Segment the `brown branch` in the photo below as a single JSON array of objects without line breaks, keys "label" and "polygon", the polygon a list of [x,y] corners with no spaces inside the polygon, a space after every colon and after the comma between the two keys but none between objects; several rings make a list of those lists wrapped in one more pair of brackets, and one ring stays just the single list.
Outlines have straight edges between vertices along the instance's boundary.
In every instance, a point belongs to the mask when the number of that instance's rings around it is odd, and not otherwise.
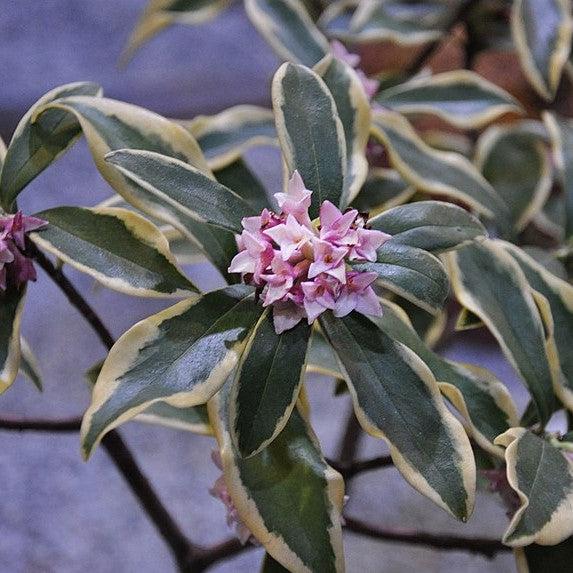
[{"label": "brown branch", "polygon": [[480,554],[491,559],[498,552],[511,551],[511,548],[504,545],[499,541],[491,538],[469,538],[446,535],[431,534],[412,530],[400,530],[376,528],[355,518],[345,517],[346,529],[355,533],[383,541],[415,545],[449,551],[461,551]]},{"label": "brown branch", "polygon": [[[409,65],[406,70],[407,75],[414,75],[422,68],[433,55],[442,42],[442,37],[427,44],[413,61]],[[472,8],[477,4],[477,0],[464,0],[460,5],[450,20],[445,29],[444,33],[448,35],[457,24],[465,20]]]},{"label": "brown branch", "polygon": [[0,419],[0,430],[30,431],[63,433],[76,432],[80,429],[82,418],[71,418],[69,419],[50,420],[38,419],[29,420],[15,419]]},{"label": "brown branch", "polygon": [[341,474],[345,480],[349,480],[359,474],[387,467],[394,465],[391,456],[380,456],[374,458],[347,463],[338,462],[334,460],[327,460],[327,462],[330,466]]}]

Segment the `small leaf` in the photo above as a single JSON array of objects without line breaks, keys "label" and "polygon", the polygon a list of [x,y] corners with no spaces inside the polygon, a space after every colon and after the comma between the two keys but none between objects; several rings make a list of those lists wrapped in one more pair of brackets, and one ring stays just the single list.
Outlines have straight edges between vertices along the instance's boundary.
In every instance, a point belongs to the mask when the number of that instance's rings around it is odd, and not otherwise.
[{"label": "small leaf", "polygon": [[233,447],[228,425],[229,400],[224,389],[209,404],[210,418],[214,426],[221,453],[225,481],[231,498],[240,518],[272,557],[289,571],[300,573],[322,572],[327,573],[341,573],[344,569],[341,522],[344,487],[341,476],[326,464],[316,438],[300,413],[295,409],[284,429],[264,451],[244,460]]},{"label": "small leaf", "polygon": [[329,55],[316,65],[314,69],[321,76],[333,97],[345,134],[347,165],[343,205],[345,206],[357,196],[368,174],[368,164],[365,153],[369,136],[370,118],[370,105],[361,82],[356,73],[349,65]]},{"label": "small leaf", "polygon": [[182,211],[188,216],[221,228],[238,233],[242,232],[241,219],[255,213],[250,206],[232,191],[198,170],[176,159],[152,152],[125,149],[113,152],[106,156],[106,161],[112,164],[128,179],[157,197],[159,201],[165,202]]},{"label": "small leaf", "polygon": [[520,113],[521,109],[518,102],[508,93],[475,73],[467,70],[456,70],[435,75],[420,77],[382,91],[374,98],[378,104],[395,110],[405,115],[429,114],[434,115],[461,129],[474,129],[482,127],[508,112]]},{"label": "small leaf", "polygon": [[442,263],[433,255],[424,250],[395,242],[391,239],[378,249],[378,257],[376,262],[369,262],[353,264],[353,268],[360,272],[374,272],[378,274],[378,280],[381,285],[404,298],[416,304],[431,313],[435,313],[443,307],[449,291],[448,277]]},{"label": "small leaf", "polygon": [[280,334],[275,333],[271,312],[267,312],[261,318],[251,333],[240,362],[231,392],[231,432],[234,443],[241,456],[249,457],[258,453],[269,445],[285,427],[294,408],[305,373],[311,327],[304,321],[293,328]]},{"label": "small leaf", "polygon": [[80,95],[101,96],[102,90],[97,84],[86,82],[79,82],[61,86],[47,93],[32,106],[20,121],[13,135],[8,149],[5,154],[0,184],[0,196],[3,207],[8,210],[24,187],[63,153],[75,140],[80,134],[80,129],[76,122],[60,110],[53,110],[39,117],[35,117],[37,110],[53,101],[72,95]]},{"label": "small leaf", "polygon": [[193,120],[180,122],[196,139],[212,169],[217,170],[227,166],[242,157],[244,153],[254,146],[278,145],[277,137],[273,114],[272,110],[260,107],[247,105],[242,105],[230,108],[216,115],[210,116],[197,116]]},{"label": "small leaf", "polygon": [[521,62],[522,67],[529,81],[539,95],[549,101],[553,100],[561,78],[562,71],[570,52],[573,27],[570,3],[566,0],[517,0],[513,3],[511,17],[511,29],[514,43]]},{"label": "small leaf", "polygon": [[250,330],[260,316],[262,309],[255,303],[252,289],[244,286],[235,286],[209,293],[198,299],[183,301],[135,325],[118,340],[108,355],[94,389],[91,404],[84,417],[82,428],[82,442],[84,454],[88,457],[95,446],[108,431],[138,414],[155,402],[170,399],[170,403],[179,407],[195,406],[204,403],[216,393],[237,364]]},{"label": "small leaf", "polygon": [[554,545],[560,543],[573,534],[573,521],[570,517],[573,513],[573,463],[563,453],[541,438],[523,428],[512,428],[497,438],[496,443],[505,447],[505,455],[508,481],[519,497],[521,505],[513,517],[502,539],[505,544],[516,547],[527,545],[536,542],[542,545]]},{"label": "small leaf", "polygon": [[328,41],[322,33],[316,26],[300,2],[296,0],[245,0],[245,8],[248,16],[255,27],[281,59],[305,65],[311,67],[323,58],[329,51]]},{"label": "small leaf", "polygon": [[208,21],[214,18],[231,3],[231,0],[149,0],[147,7],[132,33],[122,56],[122,60],[125,64],[141,46],[167,27],[174,24],[197,25]]},{"label": "small leaf", "polygon": [[419,248],[433,253],[437,253],[457,248],[486,234],[485,229],[478,219],[460,207],[448,203],[436,201],[422,201],[395,207],[384,212],[369,221],[372,228],[385,232],[392,235],[392,242]]},{"label": "small leaf", "polygon": [[549,196],[553,182],[551,159],[544,143],[541,138],[521,127],[527,124],[519,124],[506,127],[495,126],[488,129],[479,139],[475,154],[475,164],[492,186],[506,206],[510,218],[498,221],[499,226],[507,233],[521,231],[542,208]]},{"label": "small leaf", "polygon": [[403,310],[399,306],[383,300],[383,316],[373,320],[389,337],[405,345],[418,355],[431,370],[438,383],[440,390],[452,403],[470,425],[471,434],[478,445],[490,453],[499,457],[503,456],[501,449],[493,443],[497,436],[516,424],[518,419],[516,407],[509,393],[503,384],[485,369],[444,359],[429,348],[415,332]]},{"label": "small leaf", "polygon": [[31,238],[40,247],[81,271],[93,277],[107,287],[131,295],[156,297],[189,295],[197,290],[176,266],[176,261],[170,252],[167,240],[154,225],[135,213],[124,209],[106,208],[57,207],[35,215],[48,222],[48,226],[39,233],[32,233]]},{"label": "small leaf", "polygon": [[311,218],[318,216],[319,208],[323,201],[328,200],[337,206],[341,205],[345,185],[347,160],[344,131],[332,96],[321,78],[311,70],[302,66],[288,63],[281,66],[274,76],[272,89],[273,105],[279,139],[289,175],[298,170],[307,188],[313,191],[310,213]]},{"label": "small leaf", "polygon": [[338,357],[351,392],[357,417],[365,431],[388,442],[394,463],[409,483],[423,494],[456,517],[464,520],[472,513],[475,485],[475,466],[469,441],[461,425],[445,406],[434,377],[422,360],[407,347],[389,337],[375,323],[355,312],[343,318],[335,318],[330,312],[321,316],[321,326]]},{"label": "small leaf", "polygon": [[36,358],[29,345],[25,339],[22,336],[20,342],[21,358],[19,372],[33,383],[37,390],[41,392],[43,391],[42,379],[39,366]]},{"label": "small leaf", "polygon": [[450,276],[455,294],[460,303],[481,319],[495,337],[507,358],[524,380],[536,403],[542,423],[546,423],[552,413],[555,400],[552,387],[558,383],[558,371],[551,365],[550,358],[553,354],[551,340],[546,335],[546,327],[529,284],[518,264],[498,243],[490,240],[478,245],[468,246],[449,254]]},{"label": "small leaf", "polygon": [[361,212],[374,216],[385,210],[407,202],[416,192],[415,188],[407,183],[395,170],[383,168],[371,168],[366,179],[359,193],[352,203],[352,207],[356,208]]},{"label": "small leaf", "polygon": [[15,380],[19,370],[21,356],[20,347],[20,327],[25,295],[25,289],[17,289],[10,288],[4,292],[0,291],[0,394],[7,390]]},{"label": "small leaf", "polygon": [[485,216],[491,217],[495,214],[506,212],[506,208],[491,186],[475,168],[468,159],[457,153],[438,151],[431,148],[418,136],[406,119],[396,112],[385,111],[374,114],[371,134],[385,145],[390,157],[390,162],[406,181],[415,186],[418,190],[445,196],[450,199],[461,201]]}]

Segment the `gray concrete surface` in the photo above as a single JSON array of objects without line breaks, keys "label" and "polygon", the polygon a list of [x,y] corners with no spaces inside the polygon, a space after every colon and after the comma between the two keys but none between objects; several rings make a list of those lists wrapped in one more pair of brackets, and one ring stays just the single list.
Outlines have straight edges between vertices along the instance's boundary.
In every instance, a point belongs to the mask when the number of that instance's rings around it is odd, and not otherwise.
[{"label": "gray concrete surface", "polygon": [[[109,95],[150,107],[165,114],[181,117],[215,111],[239,102],[267,102],[268,82],[277,60],[252,30],[239,6],[212,25],[198,28],[177,28],[156,38],[124,72],[115,68],[116,59],[144,1],[136,0],[43,0],[0,0],[0,57],[3,83],[0,92],[0,131],[6,135],[29,104],[49,88],[60,83],[84,79],[100,81]],[[0,573],[74,573],[89,570],[93,573],[152,573],[174,571],[169,553],[104,452],[99,450],[87,464],[80,460],[78,436],[0,432]],[[41,271],[38,283],[31,286],[22,329],[41,362],[46,391],[39,395],[27,381],[19,380],[0,400],[0,416],[53,417],[79,415],[88,405],[88,391],[81,374],[105,354],[97,339]],[[198,543],[212,543],[228,537],[223,507],[206,493],[218,473],[209,459],[212,440],[167,429],[133,423],[121,429],[145,471],[186,532]],[[466,525],[458,523],[410,488],[392,468],[359,477],[350,491],[348,513],[387,527],[409,527],[468,535],[493,535],[501,533],[506,523],[501,506],[489,495],[480,495],[474,517]],[[349,534],[345,540],[349,572],[388,573],[420,570],[435,572],[464,570],[477,573],[514,571],[511,555],[504,555],[491,560],[458,552],[448,553],[375,542]],[[94,204],[111,193],[93,166],[85,144],[81,143],[45,173],[22,194],[21,207],[29,212],[59,204]],[[130,298],[98,288],[86,277],[69,270],[69,274],[117,336],[136,321],[158,310],[164,303]],[[347,398],[333,398],[330,381],[317,376],[309,386],[316,430],[327,454],[334,455],[348,407]],[[515,376],[491,343],[470,333],[457,338],[447,354],[488,366],[514,388]],[[218,573],[257,571],[262,551],[255,550],[214,568]],[[280,177],[277,160],[256,153],[250,158],[269,184],[278,187]],[[213,274],[203,266],[189,270],[200,286],[213,285]],[[367,438],[360,449],[363,456],[382,454],[383,443]]]}]

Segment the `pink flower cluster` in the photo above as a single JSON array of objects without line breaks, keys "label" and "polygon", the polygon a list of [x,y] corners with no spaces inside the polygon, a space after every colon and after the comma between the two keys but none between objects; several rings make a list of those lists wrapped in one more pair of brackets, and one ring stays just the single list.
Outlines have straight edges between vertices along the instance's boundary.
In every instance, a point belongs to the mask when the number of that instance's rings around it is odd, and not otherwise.
[{"label": "pink flower cluster", "polygon": [[354,69],[361,82],[368,99],[371,100],[378,90],[380,83],[376,80],[367,77],[363,70],[358,67],[360,63],[360,56],[349,52],[343,44],[337,40],[333,40],[330,45],[330,49],[333,56],[346,63]]},{"label": "pink flower cluster", "polygon": [[36,280],[36,273],[31,259],[25,253],[25,234],[42,228],[48,223],[35,217],[24,216],[20,211],[13,215],[0,215],[0,291],[5,291],[11,283],[16,289],[30,280]]},{"label": "pink flower cluster", "polygon": [[274,194],[281,209],[279,215],[266,209],[260,215],[242,219],[243,232],[237,239],[239,252],[232,261],[228,272],[242,274],[244,282],[257,286],[264,307],[272,305],[275,330],[280,333],[293,327],[305,317],[310,325],[323,311],[332,310],[335,316],[342,317],[355,310],[364,314],[378,316],[382,313],[380,303],[371,286],[377,277],[376,273],[351,271],[347,267],[347,261],[359,262],[376,261],[376,250],[391,237],[385,233],[367,228],[365,218],[354,209],[342,212],[329,201],[323,201],[320,210],[320,219],[315,227],[308,214],[312,192],[306,188],[299,173],[295,171],[289,183],[287,193]]}]

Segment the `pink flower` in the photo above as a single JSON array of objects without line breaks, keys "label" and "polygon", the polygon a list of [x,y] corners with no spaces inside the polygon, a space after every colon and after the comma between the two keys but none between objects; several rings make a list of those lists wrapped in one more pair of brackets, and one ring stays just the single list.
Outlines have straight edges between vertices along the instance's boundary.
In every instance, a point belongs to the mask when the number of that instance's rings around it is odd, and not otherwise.
[{"label": "pink flower", "polygon": [[311,243],[314,236],[313,232],[308,228],[300,224],[292,214],[288,214],[285,224],[279,224],[263,232],[274,241],[279,247],[283,260],[289,260],[295,252],[299,251],[306,245]]},{"label": "pink flower", "polygon": [[46,226],[47,222],[34,217],[23,216],[20,211],[13,215],[0,216],[0,291],[5,291],[11,283],[17,289],[27,282],[36,280],[36,273],[31,259],[25,253],[25,237],[27,233],[38,230]]},{"label": "pink flower", "polygon": [[275,197],[282,212],[287,215],[291,215],[302,225],[311,228],[312,224],[309,217],[308,210],[311,204],[311,196],[312,192],[306,188],[302,179],[298,171],[295,171],[289,181],[287,193],[276,193]]},{"label": "pink flower", "polygon": [[242,222],[243,231],[237,239],[239,252],[233,259],[228,271],[241,273],[244,281],[258,287],[258,295],[264,307],[272,306],[275,331],[279,334],[293,327],[305,318],[311,325],[324,311],[331,310],[337,316],[343,316],[354,310],[371,315],[381,315],[381,306],[370,285],[376,278],[376,273],[360,273],[348,270],[347,263],[351,261],[376,261],[377,251],[390,236],[386,234],[366,228],[366,220],[353,208],[343,213],[329,201],[322,202],[317,227],[312,225],[308,212],[311,202],[311,191],[307,190],[299,174],[295,172],[289,183],[288,192],[276,194],[282,211],[277,214],[264,209],[260,216],[244,218]]},{"label": "pink flower", "polygon": [[369,100],[371,100],[377,92],[380,85],[379,81],[367,77],[363,70],[359,69],[360,60],[360,56],[349,52],[341,42],[333,40],[330,45],[332,55],[336,58],[346,63],[355,70],[358,77]]},{"label": "pink flower", "polygon": [[342,287],[341,292],[336,301],[336,304],[333,312],[336,317],[341,317],[345,316],[354,310],[363,314],[374,316],[381,316],[382,309],[378,298],[370,285],[377,279],[377,274],[372,272],[353,272],[348,272],[346,285]]},{"label": "pink flower", "polygon": [[[213,497],[222,501],[226,508],[227,512],[227,525],[231,528],[234,524],[236,536],[244,546],[249,541],[252,543],[257,544],[257,543],[251,532],[241,519],[231,498],[226,485],[223,474],[215,482],[209,492]],[[211,457],[213,462],[219,470],[223,469],[221,456],[218,450],[212,450]]]}]

